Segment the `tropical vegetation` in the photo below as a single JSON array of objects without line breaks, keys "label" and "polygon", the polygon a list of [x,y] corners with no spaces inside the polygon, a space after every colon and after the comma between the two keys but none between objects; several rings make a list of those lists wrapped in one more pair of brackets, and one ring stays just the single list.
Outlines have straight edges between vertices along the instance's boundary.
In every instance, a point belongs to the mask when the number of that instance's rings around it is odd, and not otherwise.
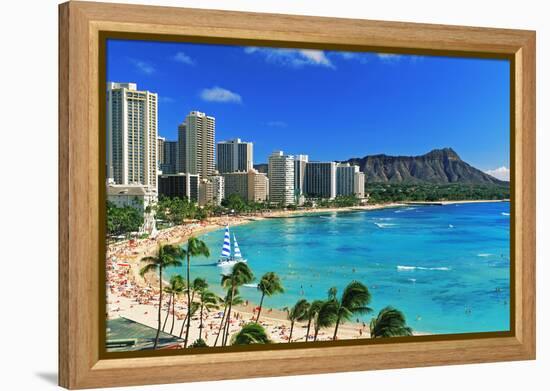
[{"label": "tropical vegetation", "polygon": [[146,264],[140,269],[140,274],[143,278],[148,272],[158,272],[159,288],[158,324],[157,331],[153,348],[157,348],[161,327],[162,306],[163,292],[163,270],[169,267],[178,267],[182,265],[181,259],[183,254],[179,246],[165,245],[160,244],[158,248],[156,255],[143,257],[140,261]]}]

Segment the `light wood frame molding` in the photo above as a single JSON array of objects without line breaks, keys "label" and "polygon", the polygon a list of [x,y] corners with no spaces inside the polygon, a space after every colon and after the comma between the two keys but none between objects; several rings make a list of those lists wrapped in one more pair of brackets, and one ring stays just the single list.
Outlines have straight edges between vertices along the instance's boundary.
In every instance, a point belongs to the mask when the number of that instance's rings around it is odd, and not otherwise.
[{"label": "light wood frame molding", "polygon": [[[532,31],[283,15],[70,1],[59,6],[59,384],[70,389],[270,376],[276,376],[531,359],[535,357],[535,35]],[[396,53],[413,53],[480,56],[505,56],[512,61],[511,73],[513,110],[511,114],[512,180],[511,188],[513,229],[511,235],[513,330],[506,336],[428,340],[420,339],[363,345],[341,345],[317,347],[111,359],[102,358],[99,349],[98,321],[101,316],[99,302],[104,293],[100,287],[100,270],[104,253],[100,236],[100,179],[99,161],[103,155],[98,135],[102,130],[99,119],[100,99],[98,83],[100,34],[104,31],[186,37],[197,42],[209,41],[304,47],[374,50]]]}]

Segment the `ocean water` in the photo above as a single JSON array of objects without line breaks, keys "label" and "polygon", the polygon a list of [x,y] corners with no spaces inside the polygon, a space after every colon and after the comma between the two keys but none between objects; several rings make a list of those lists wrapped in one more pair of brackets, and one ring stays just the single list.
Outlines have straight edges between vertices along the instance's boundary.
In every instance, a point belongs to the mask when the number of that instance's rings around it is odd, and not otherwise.
[{"label": "ocean water", "polygon": [[[501,203],[460,204],[441,206],[413,206],[371,211],[331,213],[260,221],[232,228],[243,254],[258,280],[265,272],[274,271],[281,277],[286,293],[264,299],[265,308],[281,308],[292,305],[299,299],[326,299],[329,287],[336,286],[340,293],[350,280],[358,280],[367,285],[373,297],[371,307],[377,312],[385,306],[391,305],[403,311],[409,324],[415,331],[438,334],[509,330],[510,293],[510,204]],[[211,249],[212,257],[192,259],[191,276],[206,278],[213,290],[220,294],[220,269],[215,264],[221,251],[223,229],[200,236]],[[241,295],[254,302],[259,302],[260,294],[252,284],[241,288]],[[372,318],[371,314],[358,318],[367,322]]]}]

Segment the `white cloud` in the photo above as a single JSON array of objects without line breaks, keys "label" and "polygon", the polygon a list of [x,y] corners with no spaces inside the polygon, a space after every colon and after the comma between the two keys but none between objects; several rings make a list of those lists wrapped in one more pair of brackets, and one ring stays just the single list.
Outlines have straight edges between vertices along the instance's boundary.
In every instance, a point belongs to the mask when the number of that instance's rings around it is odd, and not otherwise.
[{"label": "white cloud", "polygon": [[318,66],[332,68],[336,68],[322,50],[304,49],[269,48],[253,47],[247,47],[243,50],[248,54],[255,54],[262,55],[267,62],[279,65],[300,68],[306,66]]},{"label": "white cloud", "polygon": [[167,96],[159,96],[159,101],[165,103],[171,103],[175,102],[175,99],[172,98]]},{"label": "white cloud", "polygon": [[511,180],[510,179],[510,172],[509,168],[508,168],[504,166],[498,168],[490,170],[486,170],[485,173],[490,175],[500,180],[507,181]]},{"label": "white cloud", "polygon": [[200,94],[200,96],[203,100],[211,102],[236,103],[241,103],[242,99],[240,95],[236,93],[226,89],[216,86],[215,87],[203,89]]},{"label": "white cloud", "polygon": [[287,123],[283,121],[271,121],[267,123],[268,126],[273,127],[281,128],[285,128],[287,127]]},{"label": "white cloud", "polygon": [[386,62],[392,63],[395,62],[400,61],[404,56],[396,54],[386,53],[377,53],[377,56],[381,61]]},{"label": "white cloud", "polygon": [[183,52],[180,51],[175,54],[173,58],[174,60],[183,64],[190,65],[195,65],[195,61],[193,59]]},{"label": "white cloud", "polygon": [[135,59],[131,59],[132,64],[134,65],[139,72],[149,75],[154,73],[156,71],[154,67],[150,63],[143,61]]}]

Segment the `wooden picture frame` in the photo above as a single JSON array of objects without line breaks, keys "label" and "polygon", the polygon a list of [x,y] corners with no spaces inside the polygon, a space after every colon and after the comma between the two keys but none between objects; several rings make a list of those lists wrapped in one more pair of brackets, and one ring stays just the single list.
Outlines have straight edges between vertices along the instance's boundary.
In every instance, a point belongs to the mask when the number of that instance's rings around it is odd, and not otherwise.
[{"label": "wooden picture frame", "polygon": [[[535,32],[531,31],[282,15],[70,1],[59,6],[59,384],[69,389],[303,374],[534,359],[535,353]],[[464,338],[458,336],[424,337],[358,345],[342,343],[305,348],[301,345],[288,349],[234,351],[178,355],[158,355],[134,358],[103,358],[99,349],[101,308],[104,291],[100,288],[104,247],[101,237],[102,151],[100,111],[102,97],[98,82],[100,73],[100,42],[106,31],[112,36],[129,34],[193,42],[238,43],[273,46],[357,50],[375,50],[391,53],[411,53],[508,58],[511,62],[511,97],[513,110],[511,114],[512,180],[511,283],[512,331],[503,335],[480,334]]]}]

